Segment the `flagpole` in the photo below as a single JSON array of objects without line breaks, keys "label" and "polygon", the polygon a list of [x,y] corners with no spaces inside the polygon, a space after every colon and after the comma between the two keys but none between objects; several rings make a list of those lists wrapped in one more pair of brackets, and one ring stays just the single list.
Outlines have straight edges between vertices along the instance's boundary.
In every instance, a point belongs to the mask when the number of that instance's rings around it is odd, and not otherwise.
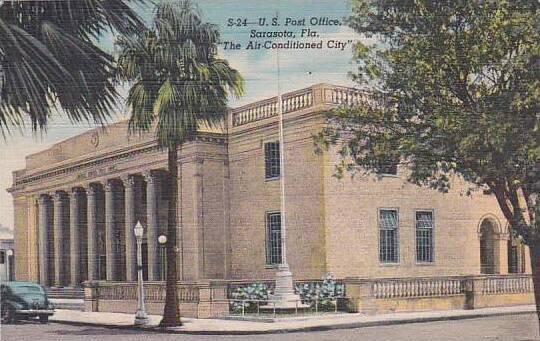
[{"label": "flagpole", "polygon": [[309,305],[303,304],[299,295],[294,292],[293,277],[288,264],[287,257],[287,249],[286,245],[287,237],[286,212],[285,171],[284,125],[283,114],[282,97],[280,83],[280,60],[279,49],[276,49],[277,79],[277,108],[279,136],[279,155],[280,165],[281,215],[281,260],[277,267],[275,274],[275,288],[273,294],[269,296],[268,305],[261,307],[262,310],[271,309],[275,312],[277,310],[304,309],[308,309]]},{"label": "flagpole", "polygon": [[286,201],[285,188],[285,162],[284,135],[283,114],[282,97],[280,83],[280,62],[279,49],[276,49],[277,75],[277,97],[278,103],[277,110],[278,108],[279,131],[279,144],[280,166],[280,175],[281,205],[281,241],[282,255],[281,266],[288,269],[286,240],[287,233],[286,216],[286,206],[285,199]]}]

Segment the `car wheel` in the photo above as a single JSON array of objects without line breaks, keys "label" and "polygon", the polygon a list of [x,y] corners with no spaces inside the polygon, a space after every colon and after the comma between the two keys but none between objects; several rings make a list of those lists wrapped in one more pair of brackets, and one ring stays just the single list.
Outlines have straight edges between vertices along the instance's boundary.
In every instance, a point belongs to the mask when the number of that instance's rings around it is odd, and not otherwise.
[{"label": "car wheel", "polygon": [[1,321],[3,324],[7,324],[11,323],[16,322],[15,315],[15,314],[12,308],[8,306],[2,306],[1,309]]},{"label": "car wheel", "polygon": [[39,318],[40,323],[44,324],[48,323],[49,317],[48,315],[40,315]]}]

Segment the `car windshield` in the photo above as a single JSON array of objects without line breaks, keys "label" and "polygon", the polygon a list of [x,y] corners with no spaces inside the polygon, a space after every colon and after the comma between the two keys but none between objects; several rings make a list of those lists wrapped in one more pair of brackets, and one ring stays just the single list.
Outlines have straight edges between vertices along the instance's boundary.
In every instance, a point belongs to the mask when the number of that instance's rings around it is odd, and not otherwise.
[{"label": "car windshield", "polygon": [[12,286],[11,289],[14,293],[20,294],[39,293],[43,293],[42,289],[38,286],[26,285],[20,285],[16,286]]}]

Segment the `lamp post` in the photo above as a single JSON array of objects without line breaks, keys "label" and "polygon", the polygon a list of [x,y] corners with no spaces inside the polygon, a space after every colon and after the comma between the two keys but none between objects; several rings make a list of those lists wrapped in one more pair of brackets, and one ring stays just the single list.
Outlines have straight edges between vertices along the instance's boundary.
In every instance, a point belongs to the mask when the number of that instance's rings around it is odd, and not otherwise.
[{"label": "lamp post", "polygon": [[11,258],[13,255],[13,251],[12,249],[8,249],[6,252],[7,257],[6,258],[6,273],[7,271],[6,277],[7,281],[11,281],[12,280],[11,275]]},{"label": "lamp post", "polygon": [[142,239],[144,230],[139,220],[134,229],[134,233],[136,238],[137,248],[137,262],[138,284],[138,308],[135,316],[134,325],[143,325],[148,324],[148,317],[145,310],[144,295],[143,281],[142,262]]},{"label": "lamp post", "polygon": [[164,235],[160,235],[158,238],[158,242],[160,245],[161,249],[161,280],[165,280],[165,276],[167,263],[166,259],[165,250],[165,245],[167,241],[167,237]]}]

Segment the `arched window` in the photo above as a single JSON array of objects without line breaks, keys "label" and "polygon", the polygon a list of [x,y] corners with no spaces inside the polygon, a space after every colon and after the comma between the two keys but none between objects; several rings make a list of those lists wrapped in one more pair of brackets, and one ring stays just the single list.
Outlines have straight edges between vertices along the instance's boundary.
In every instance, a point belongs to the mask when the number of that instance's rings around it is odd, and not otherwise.
[{"label": "arched window", "polygon": [[493,274],[495,271],[494,246],[495,228],[494,223],[489,219],[484,219],[481,224],[480,229],[480,269],[482,274]]}]

